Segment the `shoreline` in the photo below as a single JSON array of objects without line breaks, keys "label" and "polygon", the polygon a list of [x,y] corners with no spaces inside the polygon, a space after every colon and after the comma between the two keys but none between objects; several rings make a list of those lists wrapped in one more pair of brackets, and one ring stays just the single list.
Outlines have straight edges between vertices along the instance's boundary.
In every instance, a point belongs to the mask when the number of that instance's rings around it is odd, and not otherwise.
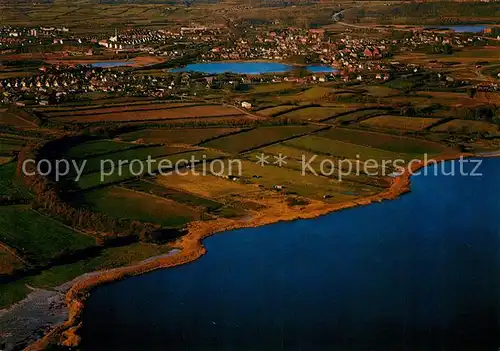
[{"label": "shoreline", "polygon": [[81,326],[81,316],[85,306],[84,302],[92,290],[98,286],[160,269],[173,267],[192,262],[202,257],[207,251],[202,243],[203,240],[215,234],[232,230],[258,227],[279,222],[306,219],[311,219],[338,211],[383,201],[396,199],[402,195],[411,191],[411,176],[417,171],[434,162],[438,163],[457,159],[475,157],[487,158],[500,156],[500,151],[487,154],[457,153],[440,155],[430,160],[412,164],[411,168],[407,165],[404,172],[393,179],[390,187],[377,194],[335,204],[331,204],[316,200],[312,200],[308,205],[291,208],[284,201],[271,202],[272,207],[264,213],[258,213],[246,220],[234,220],[222,218],[206,222],[193,222],[188,225],[188,233],[171,244],[178,250],[171,255],[150,258],[137,264],[104,271],[88,273],[78,277],[66,284],[73,283],[71,287],[65,292],[65,311],[68,318],[64,323],[53,325],[51,330],[40,339],[25,348],[25,350],[39,350],[44,349],[51,343],[57,342],[69,347],[76,347],[81,341],[78,331]]}]

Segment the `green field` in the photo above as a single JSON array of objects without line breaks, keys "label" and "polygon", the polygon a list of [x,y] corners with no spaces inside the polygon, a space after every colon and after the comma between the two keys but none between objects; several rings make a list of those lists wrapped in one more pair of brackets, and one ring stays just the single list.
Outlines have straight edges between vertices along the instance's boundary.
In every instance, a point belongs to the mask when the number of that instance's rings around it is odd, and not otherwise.
[{"label": "green field", "polygon": [[125,141],[138,141],[147,143],[164,144],[183,144],[196,145],[208,139],[227,134],[239,131],[237,128],[194,128],[190,129],[147,129],[120,135],[119,138]]},{"label": "green field", "polygon": [[369,95],[377,97],[387,97],[400,94],[400,90],[392,89],[388,87],[381,85],[376,85],[372,86],[366,86],[362,88],[365,89]]},{"label": "green field", "polygon": [[310,135],[285,142],[284,144],[315,153],[328,155],[339,158],[345,157],[351,159],[356,159],[363,160],[373,159],[377,161],[386,160],[406,159],[410,160],[409,155],[401,153],[397,153],[365,146],[330,139],[314,135]]},{"label": "green field", "polygon": [[332,117],[339,113],[345,112],[348,108],[341,106],[337,107],[311,107],[303,108],[286,113],[279,116],[294,119],[308,120],[317,121]]},{"label": "green field", "polygon": [[294,83],[288,82],[282,82],[280,83],[275,83],[261,84],[253,85],[252,88],[252,92],[270,94],[291,89],[295,87]]},{"label": "green field", "polygon": [[[286,168],[297,170],[302,172],[304,162],[306,162],[320,175],[323,169],[327,166],[329,161],[334,161],[336,166],[332,175],[333,178],[341,178],[344,182],[350,182],[357,183],[379,187],[386,187],[388,183],[377,177],[372,177],[361,173],[357,174],[351,170],[349,165],[337,161],[341,160],[326,155],[322,155],[312,152],[306,151],[302,149],[295,148],[291,146],[282,144],[276,144],[256,151],[248,156],[247,159],[254,162],[260,154],[263,153],[267,155],[279,156],[280,154],[287,157],[286,162],[287,160]],[[368,186],[365,190],[377,191]],[[360,161],[360,166],[362,166],[362,162]]]},{"label": "green field", "polygon": [[319,128],[320,127],[309,125],[303,126],[284,126],[262,127],[245,132],[217,139],[201,145],[203,146],[226,151],[234,154],[253,149],[263,145],[270,144],[296,136],[309,133]]},{"label": "green field", "polygon": [[343,114],[342,116],[336,117],[328,120],[328,123],[339,124],[349,123],[358,121],[360,119],[371,116],[384,113],[384,111],[379,109],[365,109],[361,110],[357,110],[347,114]]},{"label": "green field", "polygon": [[359,187],[349,182],[340,181],[334,176],[329,177],[315,174],[307,171],[303,174],[301,170],[285,167],[280,167],[272,165],[267,165],[263,167],[257,164],[253,161],[243,161],[244,176],[246,180],[252,183],[261,185],[266,189],[273,190],[275,186],[283,186],[282,193],[294,194],[309,198],[321,200],[325,194],[333,195],[329,201],[337,202],[352,199],[351,193],[355,193],[358,195],[372,194],[373,188],[364,185]]},{"label": "green field", "polygon": [[[104,168],[105,172],[98,171],[85,174],[80,178],[77,184],[78,188],[83,189],[87,189],[102,185],[125,181],[137,177],[141,169],[138,162],[130,166],[130,164],[125,164],[120,168],[118,163],[116,163],[113,169],[109,162],[105,164],[110,166],[109,168]],[[204,156],[208,160],[223,156],[220,152],[209,150],[199,150],[197,151],[189,151],[181,153],[177,153],[154,158],[154,162],[151,163],[151,170],[153,173],[158,171],[160,166],[163,166],[162,171],[164,172],[168,172],[171,163],[174,168],[178,163],[179,167],[187,162],[189,163],[192,157],[199,161],[203,160]],[[142,160],[144,166],[142,175],[147,174],[149,170],[145,158],[131,157],[130,161],[137,159]],[[170,148],[162,146],[163,150],[171,149]]]},{"label": "green field", "polygon": [[50,218],[44,216],[32,210],[26,206],[0,206],[0,240],[15,249],[32,262],[39,263],[45,263],[55,256],[69,250],[76,250],[91,246],[95,244],[95,240],[91,237],[78,233],[56,221]]},{"label": "green field", "polygon": [[341,141],[384,150],[397,153],[419,154],[428,153],[438,153],[450,150],[442,145],[435,142],[419,139],[404,137],[374,132],[365,131],[353,129],[339,128],[333,128],[317,133],[317,135],[323,137],[333,140]]},{"label": "green field", "polygon": [[422,130],[440,121],[440,118],[420,117],[409,117],[386,115],[370,118],[359,123],[363,126],[394,130],[413,131],[417,131]]},{"label": "green field", "polygon": [[278,105],[280,106],[276,106],[264,108],[257,111],[256,112],[261,115],[268,117],[271,117],[275,115],[289,110],[295,107],[297,107],[293,105]]},{"label": "green field", "polygon": [[12,155],[20,151],[25,143],[23,140],[19,140],[8,138],[0,138],[0,155]]},{"label": "green field", "polygon": [[[86,158],[87,162],[84,169],[84,174],[98,172],[101,170],[108,170],[114,168],[118,170],[120,161],[132,162],[134,160],[147,160],[149,156],[154,159],[164,156],[177,154],[178,153],[187,152],[191,150],[190,148],[162,146],[154,146],[152,147],[141,147],[115,152],[104,154],[94,157]],[[67,175],[70,177],[74,177],[74,171]]]},{"label": "green field", "polygon": [[14,199],[27,199],[31,198],[30,193],[22,183],[22,180],[18,178],[16,173],[17,169],[17,163],[13,161],[7,163],[0,166],[0,196],[6,196],[10,197]]},{"label": "green field", "polygon": [[325,87],[314,86],[306,90],[300,94],[297,96],[299,96],[305,100],[312,101],[323,98],[324,97],[335,92],[335,89],[333,89]]},{"label": "green field", "polygon": [[65,151],[62,156],[73,159],[87,158],[92,156],[97,155],[116,152],[123,151],[128,149],[137,147],[137,145],[109,140],[95,140],[82,143],[70,148],[70,149]]},{"label": "green field", "polygon": [[82,194],[78,201],[83,205],[91,209],[92,211],[101,212],[118,219],[127,219],[159,224],[164,227],[178,227],[184,225],[192,220],[200,219],[200,213],[189,206],[159,197],[140,192],[135,191],[120,187],[108,187],[108,188],[93,190]]},{"label": "green field", "polygon": [[221,203],[185,192],[163,186],[157,183],[141,180],[128,183],[124,183],[123,186],[129,189],[150,194],[168,199],[207,211],[213,211],[218,209],[224,205]]}]

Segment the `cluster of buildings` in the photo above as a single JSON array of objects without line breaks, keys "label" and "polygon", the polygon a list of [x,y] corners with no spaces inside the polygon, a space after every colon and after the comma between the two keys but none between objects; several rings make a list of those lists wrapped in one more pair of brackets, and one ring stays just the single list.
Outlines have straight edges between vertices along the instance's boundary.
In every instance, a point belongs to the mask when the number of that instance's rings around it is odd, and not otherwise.
[{"label": "cluster of buildings", "polygon": [[171,82],[172,78],[134,75],[126,74],[122,71],[100,68],[94,68],[87,66],[79,66],[72,68],[51,68],[34,76],[4,79],[0,80],[0,102],[9,103],[22,101],[41,105],[52,104],[76,95],[94,92],[116,92],[130,95],[164,96],[165,89]]},{"label": "cluster of buildings", "polygon": [[200,44],[212,44],[228,33],[224,26],[215,25],[210,27],[201,26],[185,27],[180,27],[177,31],[162,29],[157,30],[139,29],[134,28],[121,31],[116,31],[113,37],[99,39],[92,38],[91,42],[96,43],[105,48],[117,51],[145,51],[157,55],[179,57],[183,47]]},{"label": "cluster of buildings", "polygon": [[366,38],[359,36],[346,35],[335,43],[334,53],[334,61],[337,67],[347,70],[349,72],[372,72],[383,71],[387,69],[387,65],[382,63],[380,59],[392,56],[393,52],[410,52],[421,50],[436,48],[441,48],[448,44],[450,49],[461,48],[472,45],[476,45],[485,39],[479,36],[466,36],[453,33],[436,33],[429,31],[419,31],[409,32],[402,36],[395,38]]},{"label": "cluster of buildings", "polygon": [[325,38],[325,31],[322,29],[313,29],[307,30],[296,28],[287,28],[280,30],[257,32],[252,31],[233,41],[229,42],[221,42],[221,44],[212,48],[208,53],[202,55],[202,59],[207,61],[228,60],[253,60],[257,59],[272,60],[284,60],[296,56],[304,56],[325,63],[332,63],[334,55],[335,45]]},{"label": "cluster of buildings", "polygon": [[134,29],[125,31],[119,34],[117,30],[115,30],[115,35],[105,39],[98,40],[92,37],[91,42],[95,43],[96,41],[99,45],[108,49],[120,51],[135,50],[154,50],[154,45],[163,44],[167,40],[167,36],[160,31]]},{"label": "cluster of buildings", "polygon": [[393,40],[393,44],[398,45],[402,51],[412,51],[420,47],[439,45],[449,45],[456,48],[461,48],[472,45],[475,45],[479,42],[484,42],[485,38],[477,35],[475,36],[466,36],[451,32],[447,33],[436,33],[432,31],[417,31],[411,33],[411,35],[397,40]]},{"label": "cluster of buildings", "polygon": [[51,43],[62,43],[67,38],[71,37],[70,29],[65,27],[46,27],[40,26],[36,27],[14,26],[0,26],[0,48],[8,48],[18,46],[23,46],[29,44],[35,44],[35,45]]},{"label": "cluster of buildings", "polygon": [[[382,59],[391,57],[394,52],[416,51],[426,47],[447,45],[454,48],[477,44],[485,39],[480,36],[427,31],[401,32],[385,37],[373,37],[351,32],[341,36],[333,36],[321,29],[284,28],[275,30],[251,28],[242,29],[236,38],[224,25],[215,25],[208,27],[202,26],[180,27],[176,30],[156,30],[133,28],[120,31],[109,37],[103,33],[90,37],[75,37],[68,28],[22,27],[0,26],[0,45],[20,44],[25,40],[47,40],[51,43],[60,44],[67,42],[83,45],[72,49],[78,55],[91,55],[100,46],[103,50],[126,51],[146,51],[153,55],[164,56],[171,60],[190,56],[194,52],[197,61],[247,60],[285,60],[294,61],[297,56],[310,62],[332,65],[339,69],[338,73],[317,74],[301,77],[286,75],[247,76],[223,75],[212,76],[184,73],[180,74],[168,73],[161,77],[156,77],[125,74],[123,70],[96,68],[80,66],[70,68],[54,67],[30,77],[4,79],[0,81],[0,101],[9,102],[28,100],[41,104],[76,94],[98,91],[103,92],[118,92],[126,94],[162,96],[180,93],[190,93],[200,89],[217,89],[235,85],[287,81],[314,83],[341,79],[345,81],[370,79],[385,81],[397,74],[417,73],[418,67]],[[63,52],[67,55],[73,52],[69,49]],[[201,47],[205,49],[196,52]]]}]

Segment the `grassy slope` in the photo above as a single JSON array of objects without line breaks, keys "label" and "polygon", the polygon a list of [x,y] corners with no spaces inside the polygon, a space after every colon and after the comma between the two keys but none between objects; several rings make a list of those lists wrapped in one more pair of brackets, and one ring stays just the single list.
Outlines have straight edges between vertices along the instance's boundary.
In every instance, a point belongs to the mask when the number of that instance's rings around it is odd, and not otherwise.
[{"label": "grassy slope", "polygon": [[96,154],[109,153],[121,151],[131,148],[136,146],[132,144],[118,142],[109,140],[96,140],[94,141],[90,141],[79,144],[71,148],[63,153],[64,158],[65,157],[74,159],[79,158],[86,158]]},{"label": "grassy slope", "polygon": [[13,161],[7,163],[0,166],[0,195],[5,196],[10,196],[16,199],[27,199],[31,198],[29,191],[21,184],[21,180],[17,178],[16,173],[17,163]]},{"label": "grassy slope", "polygon": [[30,291],[25,284],[40,288],[51,288],[71,280],[85,273],[100,270],[118,267],[128,264],[137,263],[153,256],[161,255],[167,253],[172,249],[168,246],[142,243],[138,243],[122,247],[109,248],[102,251],[100,256],[70,264],[57,266],[44,271],[40,274],[23,279],[10,283],[2,285],[2,290],[0,294],[0,309],[24,298]]},{"label": "grassy slope", "polygon": [[164,227],[175,227],[182,226],[192,220],[200,219],[200,213],[186,205],[162,198],[119,187],[107,187],[109,188],[95,190],[84,194],[82,201],[94,211],[103,212],[115,218],[123,218],[160,224]]},{"label": "grassy slope", "polygon": [[33,261],[42,263],[47,261],[54,256],[66,250],[75,250],[84,248],[92,245],[96,242],[93,238],[76,232],[56,221],[50,218],[43,216],[26,206],[0,206],[0,240],[8,245],[13,247]]}]

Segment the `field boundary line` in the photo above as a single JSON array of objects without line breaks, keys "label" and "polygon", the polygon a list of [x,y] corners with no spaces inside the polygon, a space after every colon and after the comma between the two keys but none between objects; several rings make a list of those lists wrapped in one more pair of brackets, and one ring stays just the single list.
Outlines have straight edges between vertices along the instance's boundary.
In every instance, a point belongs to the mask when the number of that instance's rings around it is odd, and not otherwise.
[{"label": "field boundary line", "polygon": [[[386,150],[370,146],[363,145],[350,142],[343,141],[334,139],[332,139],[322,136],[317,136],[316,134],[316,137],[333,141],[343,144],[355,146],[368,149],[373,150],[389,153],[400,156],[401,155],[408,155],[408,153],[393,152],[393,151]],[[307,148],[302,148],[298,146],[292,145],[287,145],[295,148],[304,150],[305,151],[314,152],[319,154],[323,154],[333,156],[337,158],[342,156],[335,156],[331,154],[323,152],[320,152],[316,150],[307,150]],[[360,160],[357,161],[360,161],[364,163],[366,162],[360,159]],[[308,135],[303,135],[306,136]]]},{"label": "field boundary line", "polygon": [[201,141],[200,143],[193,145],[203,147],[202,144],[203,144],[217,140],[221,138],[235,135],[247,132],[249,132],[257,128],[258,127],[251,127],[249,128],[242,128],[239,130],[225,134],[213,137],[214,138],[206,138],[208,139]]},{"label": "field boundary line", "polygon": [[[36,210],[30,207],[29,210],[33,211],[39,215],[44,217],[52,221],[57,223],[62,226],[76,233],[81,234],[94,239],[94,240],[98,238],[96,232],[96,236],[89,233],[91,232],[85,232],[70,226],[62,222],[57,219]],[[96,245],[96,243],[93,244]]]},{"label": "field boundary line", "polygon": [[438,121],[424,128],[423,130],[431,131],[431,129],[443,124],[445,124],[456,119],[457,118],[451,117],[444,117],[446,118],[442,118]]},{"label": "field boundary line", "polygon": [[[50,112],[44,114],[49,118],[65,118],[78,117],[100,115],[105,115],[125,113],[134,112],[146,112],[153,111],[172,110],[185,108],[196,107],[219,106],[215,104],[207,104],[203,103],[201,104],[195,104],[183,106],[160,107],[156,108],[144,109],[136,109],[120,111],[105,112],[87,113],[75,113],[68,116],[67,117],[58,115],[54,116],[50,116]],[[55,111],[58,113],[65,113],[71,111]],[[81,110],[84,111],[91,111],[95,109],[93,109]],[[97,108],[94,110],[98,110],[101,108]],[[121,107],[127,107],[126,106],[119,106]],[[147,106],[146,104],[142,106]],[[112,106],[108,108],[113,108]]]},{"label": "field boundary line", "polygon": [[27,266],[31,266],[31,264],[19,255],[16,251],[16,250],[10,247],[6,244],[0,241],[0,247],[4,249],[15,257]]},{"label": "field boundary line", "polygon": [[196,212],[201,216],[203,213],[204,206],[201,206],[198,208],[194,206],[184,203],[168,198],[164,197],[151,193],[128,188],[122,185],[118,186],[113,186],[110,188],[118,188],[141,195],[149,196],[163,201],[181,205],[181,206],[185,206],[191,209],[195,212]]},{"label": "field boundary line", "polygon": [[[375,106],[371,106],[373,107],[365,107],[349,111],[339,113],[332,116],[331,117],[327,117],[317,121],[318,122],[323,123],[336,118],[345,116],[350,114],[368,110],[383,110],[390,111],[394,109],[391,107]],[[355,120],[356,122],[360,119],[359,118]],[[375,112],[373,113],[378,113],[376,112]]]},{"label": "field boundary line", "polygon": [[[140,180],[150,184],[163,187],[167,189],[168,189],[182,193],[185,193],[192,196],[200,198],[205,200],[214,202],[219,203],[222,207],[226,205],[225,203],[217,201],[219,200],[217,199],[211,198],[192,192],[183,189],[179,189],[165,185],[156,183],[150,180],[152,178],[145,178]],[[211,175],[214,176],[216,175]]]},{"label": "field boundary line", "polygon": [[[144,119],[140,119],[126,120],[122,119],[112,120],[99,120],[91,121],[93,120],[82,121],[77,119],[73,119],[73,117],[55,117],[50,120],[53,120],[63,123],[73,122],[79,124],[86,124],[109,123],[133,123],[137,122],[146,123],[153,122],[187,120],[200,120],[212,118],[236,118],[234,117],[244,118],[245,114],[229,114],[227,115],[201,116],[177,117],[164,118]],[[263,120],[262,116],[260,119]]]},{"label": "field boundary line", "polygon": [[275,141],[269,142],[264,144],[240,151],[238,154],[240,155],[248,153],[257,149],[270,146],[284,142],[294,139],[314,134],[315,133],[331,128],[331,126],[324,126],[326,127],[321,127],[312,131],[305,133],[288,137],[286,138]]},{"label": "field boundary line", "polygon": [[[383,130],[362,129],[364,128],[341,127],[331,126],[331,129],[341,130],[345,130],[355,132],[370,133],[388,136],[397,138],[408,139],[416,141],[422,141],[439,145],[444,146],[444,145],[438,142],[431,140],[426,139],[424,138],[420,138],[408,135],[409,134],[403,135],[398,134],[394,133],[391,133],[390,130],[386,130],[389,132],[381,131]],[[338,140],[336,139],[331,139],[334,140]]]},{"label": "field boundary line", "polygon": [[40,127],[34,122],[29,120],[22,117],[17,114],[10,112],[10,113],[18,119],[22,120],[22,121],[26,122],[34,127]]},{"label": "field boundary line", "polygon": [[[205,150],[204,148],[194,148],[190,150],[176,152],[174,153],[166,154],[162,154],[150,159],[155,160],[169,156],[174,156],[186,153],[193,152],[197,152]],[[97,170],[99,171],[94,171],[82,174],[84,175],[88,175],[102,172],[104,170],[108,170],[112,167],[108,167],[108,168]],[[106,155],[111,155],[116,153],[111,152],[111,153],[102,154],[105,156]],[[147,160],[147,156],[145,159],[140,159],[142,160],[140,161]],[[127,151],[132,149],[127,149],[123,151]],[[95,158],[91,157],[87,159],[87,160],[91,158]],[[101,156],[103,155],[99,155],[97,157]]]},{"label": "field boundary line", "polygon": [[[271,115],[271,117],[278,117],[288,113],[296,111],[313,107],[323,107],[322,105],[318,104],[308,104],[310,105],[297,106],[293,107],[288,110],[279,112],[276,113]],[[285,106],[287,105],[282,105]]]}]

